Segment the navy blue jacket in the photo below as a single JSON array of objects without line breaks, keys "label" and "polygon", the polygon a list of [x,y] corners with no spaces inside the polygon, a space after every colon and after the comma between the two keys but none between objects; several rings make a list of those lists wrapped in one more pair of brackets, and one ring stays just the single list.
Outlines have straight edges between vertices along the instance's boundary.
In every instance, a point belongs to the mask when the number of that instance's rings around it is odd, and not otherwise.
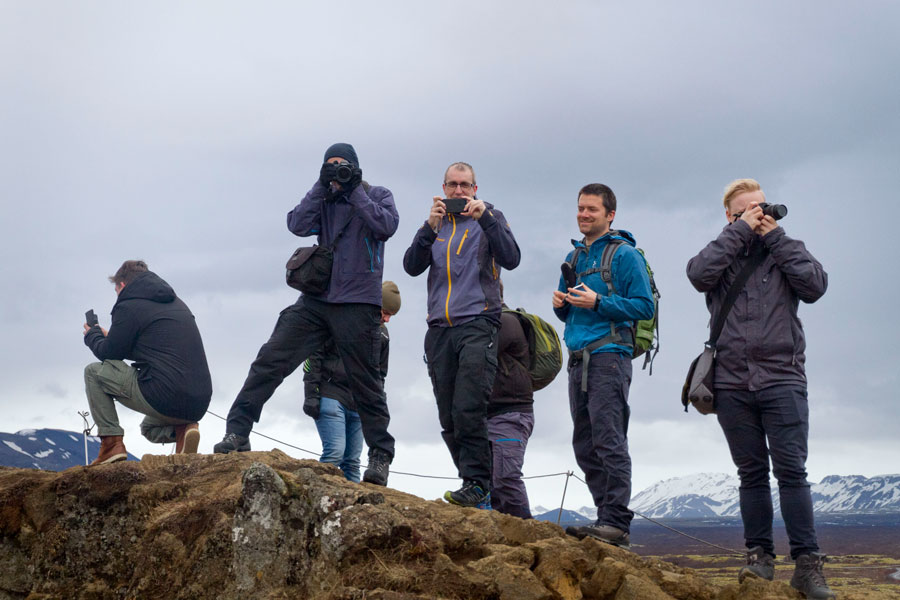
[{"label": "navy blue jacket", "polygon": [[299,204],[287,214],[287,228],[298,236],[317,236],[319,245],[332,245],[342,228],[347,225],[334,247],[334,260],[329,288],[318,299],[332,303],[366,303],[381,306],[384,244],[396,231],[399,221],[392,194],[387,188],[360,184],[350,193],[331,198],[327,188],[317,181]]},{"label": "navy blue jacket", "polygon": [[84,342],[99,360],[132,360],[134,368],[138,370],[138,385],[146,401],[158,412],[165,416],[199,422],[206,412],[212,395],[211,378],[200,334],[193,315],[183,301],[177,297],[170,285],[152,272],[145,272],[122,289],[111,312],[112,322],[105,337],[98,326],[92,327],[84,337]]}]

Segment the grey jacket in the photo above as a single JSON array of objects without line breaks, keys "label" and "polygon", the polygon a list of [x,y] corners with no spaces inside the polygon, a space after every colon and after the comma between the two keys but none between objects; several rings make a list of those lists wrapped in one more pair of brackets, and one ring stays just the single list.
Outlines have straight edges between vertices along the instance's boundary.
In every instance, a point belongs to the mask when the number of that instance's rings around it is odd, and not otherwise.
[{"label": "grey jacket", "polygon": [[781,384],[806,384],[805,365],[805,336],[797,312],[799,300],[809,303],[815,302],[826,292],[827,274],[820,263],[809,253],[803,242],[790,238],[780,226],[761,238],[743,221],[739,220],[724,227],[719,236],[688,262],[687,275],[694,287],[705,294],[712,321],[718,313],[729,288],[747,259],[751,244],[764,243],[770,253],[753,273],[729,313],[717,343],[715,388],[754,391]]},{"label": "grey jacket", "polygon": [[486,210],[478,220],[461,215],[447,214],[443,219],[439,230],[436,234],[427,222],[420,227],[404,256],[404,269],[410,276],[416,276],[428,270],[428,312],[426,319],[428,325],[446,327],[464,324],[479,316],[484,316],[499,324],[501,311],[499,284],[501,268],[512,270],[520,263],[520,250],[504,215],[491,204],[486,202]]}]

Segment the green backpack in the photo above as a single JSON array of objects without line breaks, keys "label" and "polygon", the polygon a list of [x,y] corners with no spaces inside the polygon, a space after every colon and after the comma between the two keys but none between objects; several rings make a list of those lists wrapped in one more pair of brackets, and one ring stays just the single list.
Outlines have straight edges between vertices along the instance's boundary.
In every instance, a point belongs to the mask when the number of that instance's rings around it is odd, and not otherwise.
[{"label": "green backpack", "polygon": [[515,314],[522,326],[528,343],[529,355],[529,364],[525,365],[531,378],[532,384],[532,390],[536,391],[545,387],[554,380],[561,369],[563,360],[562,348],[559,337],[553,326],[538,316],[527,312],[521,308],[513,309],[504,308],[503,312]]},{"label": "green backpack", "polygon": [[[632,355],[633,359],[645,354],[643,369],[647,369],[649,364],[649,374],[652,375],[652,364],[659,349],[658,316],[659,300],[661,296],[655,283],[652,270],[642,248],[636,248],[643,258],[647,270],[654,302],[654,315],[649,319],[638,321],[632,325],[632,332],[634,341]],[[610,240],[604,249],[601,259],[601,264],[599,268],[576,274],[579,278],[590,273],[599,272],[608,289],[608,295],[615,294],[615,287],[612,281],[611,263],[618,248],[627,242],[620,240]],[[570,261],[570,264],[574,270],[578,256],[582,249],[577,247]],[[620,338],[611,324],[611,337]],[[604,345],[610,341],[608,337],[600,341],[600,345]],[[617,232],[610,230],[613,235]]]}]

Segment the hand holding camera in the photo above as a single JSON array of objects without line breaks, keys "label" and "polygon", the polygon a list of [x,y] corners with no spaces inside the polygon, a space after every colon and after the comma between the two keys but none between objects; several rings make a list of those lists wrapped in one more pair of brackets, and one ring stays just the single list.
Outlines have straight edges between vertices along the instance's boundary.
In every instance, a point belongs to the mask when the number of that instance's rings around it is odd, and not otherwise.
[{"label": "hand holding camera", "polygon": [[362,170],[347,162],[341,162],[335,163],[326,161],[321,167],[319,180],[322,185],[337,190],[353,191],[362,181]]},{"label": "hand holding camera", "polygon": [[433,204],[431,208],[427,222],[430,228],[436,232],[440,229],[442,219],[447,213],[447,208],[445,204],[445,200],[438,196],[433,196]]}]

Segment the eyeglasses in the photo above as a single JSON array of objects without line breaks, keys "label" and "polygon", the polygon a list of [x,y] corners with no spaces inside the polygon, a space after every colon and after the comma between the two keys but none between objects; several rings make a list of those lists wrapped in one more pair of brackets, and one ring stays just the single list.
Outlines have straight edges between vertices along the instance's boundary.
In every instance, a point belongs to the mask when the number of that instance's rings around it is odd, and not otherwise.
[{"label": "eyeglasses", "polygon": [[444,186],[450,189],[453,189],[457,187],[465,191],[467,191],[475,187],[475,184],[467,182],[444,182]]}]

